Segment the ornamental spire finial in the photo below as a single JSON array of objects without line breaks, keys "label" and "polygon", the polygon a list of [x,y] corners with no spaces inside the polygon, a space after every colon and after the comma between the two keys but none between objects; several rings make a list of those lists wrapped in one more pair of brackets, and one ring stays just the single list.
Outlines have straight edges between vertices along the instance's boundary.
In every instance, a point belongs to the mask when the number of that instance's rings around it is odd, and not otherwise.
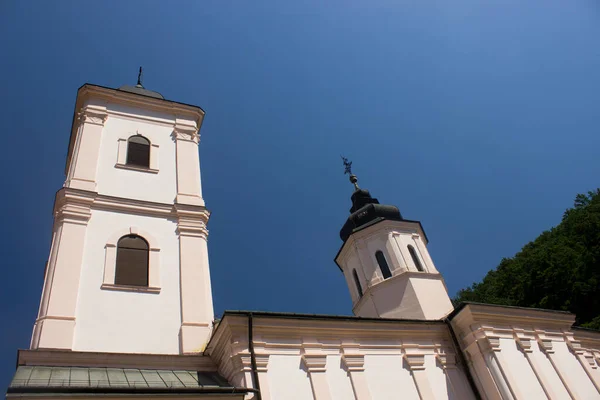
[{"label": "ornamental spire finial", "polygon": [[142,67],[140,66],[138,75],[137,84],[136,86],[139,87],[143,88],[142,81]]},{"label": "ornamental spire finial", "polygon": [[358,178],[353,174],[351,169],[352,167],[352,162],[343,156],[341,156],[343,163],[345,169],[344,174],[349,174],[349,178],[350,182],[354,185],[355,189],[359,190],[359,187],[357,183],[358,182]]}]

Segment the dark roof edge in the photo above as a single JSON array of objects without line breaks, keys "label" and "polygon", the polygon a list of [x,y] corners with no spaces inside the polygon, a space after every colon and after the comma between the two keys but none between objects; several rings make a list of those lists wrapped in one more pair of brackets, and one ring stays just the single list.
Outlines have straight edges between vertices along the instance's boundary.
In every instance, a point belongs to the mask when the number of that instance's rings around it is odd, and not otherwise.
[{"label": "dark roof edge", "polygon": [[[337,259],[345,245],[348,240],[353,234],[376,224],[384,221],[388,221],[387,219],[382,218],[376,219],[360,227],[356,228],[348,238],[348,239],[344,240],[338,251],[335,256],[334,259],[335,264],[337,265],[341,272],[343,272],[342,267],[338,264]],[[410,220],[406,219],[402,219],[402,221],[396,221],[398,222],[402,222],[417,223],[422,231],[426,241],[426,243],[429,243],[429,240],[423,227],[420,221]]]},{"label": "dark roof edge", "polygon": [[600,330],[591,328],[589,328],[581,326],[575,326],[576,325],[572,326],[572,330],[573,329],[590,332],[599,333],[600,335]]},{"label": "dark roof edge", "polygon": [[513,306],[497,304],[485,303],[475,302],[465,301],[467,302],[462,302],[445,318],[451,320],[464,308],[468,305],[473,305],[488,306],[498,308],[505,308],[526,310],[541,311],[543,312],[564,314],[575,315],[569,311],[555,310],[530,307]]},{"label": "dark roof edge", "polygon": [[338,315],[316,314],[293,313],[285,312],[255,311],[240,310],[225,310],[221,319],[224,319],[227,315],[238,316],[247,316],[251,314],[253,317],[274,318],[306,320],[336,320],[341,321],[364,322],[395,323],[407,323],[430,324],[444,324],[443,320],[427,320],[405,319],[377,318]]}]

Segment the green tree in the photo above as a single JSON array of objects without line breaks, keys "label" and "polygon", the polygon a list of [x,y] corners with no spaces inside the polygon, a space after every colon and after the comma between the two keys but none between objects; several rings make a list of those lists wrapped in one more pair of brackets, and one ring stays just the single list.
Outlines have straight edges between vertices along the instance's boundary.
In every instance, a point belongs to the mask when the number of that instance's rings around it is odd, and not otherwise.
[{"label": "green tree", "polygon": [[600,330],[600,188],[587,194],[578,194],[575,199],[573,208],[566,210],[560,224],[548,231],[544,232],[533,241],[527,244],[513,258],[504,258],[496,269],[490,271],[481,282],[475,283],[470,287],[459,291],[453,300],[456,304],[466,301],[570,311],[576,315],[576,324]]}]

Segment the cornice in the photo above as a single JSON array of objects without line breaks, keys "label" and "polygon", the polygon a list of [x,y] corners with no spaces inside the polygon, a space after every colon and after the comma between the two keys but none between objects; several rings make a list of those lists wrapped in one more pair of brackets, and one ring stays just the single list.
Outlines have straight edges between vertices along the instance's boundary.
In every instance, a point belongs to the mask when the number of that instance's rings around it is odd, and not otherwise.
[{"label": "cornice", "polygon": [[140,95],[115,89],[90,84],[86,84],[78,89],[78,99],[84,101],[92,97],[97,98],[111,103],[122,104],[147,109],[164,112],[169,114],[193,116],[199,122],[198,126],[200,126],[205,113],[200,107],[185,104],[163,99],[159,99]]},{"label": "cornice", "polygon": [[564,330],[570,330],[575,320],[575,315],[559,311],[504,306],[480,304],[465,304],[452,318],[452,324],[458,327],[466,327],[475,324],[498,327],[514,327],[518,328],[533,327],[561,332]]},{"label": "cornice", "polygon": [[179,234],[183,236],[200,237],[206,239],[208,236],[208,231],[206,227],[210,213],[202,206],[194,206],[175,203],[174,208],[174,213],[177,217],[178,225],[177,229]]},{"label": "cornice", "polygon": [[[264,318],[253,316],[254,345],[258,355],[283,354],[305,356],[307,369],[317,364],[317,360],[329,355],[343,355],[353,367],[359,368],[358,361],[363,360],[364,354],[394,354],[401,355],[407,352],[411,354],[429,354],[434,355],[440,353],[440,348],[451,339],[446,324],[442,323],[390,321],[389,323],[381,323],[357,320],[351,321],[334,321]],[[247,352],[247,317],[240,315],[229,315],[225,314],[209,343],[206,352],[219,364],[238,354]]]},{"label": "cornice", "polygon": [[203,206],[160,203],[142,200],[104,195],[89,191],[63,187],[57,192],[54,210],[58,218],[63,215],[85,222],[89,219],[92,210],[114,211],[140,215],[175,219],[181,224],[183,230],[196,230],[207,235],[206,225],[210,217],[210,212]]},{"label": "cornice", "polygon": [[74,189],[63,188],[57,192],[54,207],[54,215],[56,220],[60,222],[68,222],[78,224],[86,225],[90,218],[92,205],[97,195],[95,192],[91,192]]}]

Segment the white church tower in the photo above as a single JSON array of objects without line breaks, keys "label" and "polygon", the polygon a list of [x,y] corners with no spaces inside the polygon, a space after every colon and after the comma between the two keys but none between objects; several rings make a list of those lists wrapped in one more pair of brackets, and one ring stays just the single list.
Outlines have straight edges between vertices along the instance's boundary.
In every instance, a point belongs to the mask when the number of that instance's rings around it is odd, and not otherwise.
[{"label": "white church tower", "polygon": [[38,317],[35,323],[30,349],[55,349],[117,353],[184,354],[202,351],[212,330],[213,308],[207,249],[207,223],[209,216],[202,196],[198,146],[204,111],[198,107],[166,100],[158,93],[145,89],[138,78],[138,85],[114,89],[86,84],[78,90],[66,166],[66,180],[55,199],[53,234]]},{"label": "white church tower", "polygon": [[427,238],[420,222],[407,220],[402,217],[397,207],[388,205],[382,205],[365,190],[358,187],[357,178],[350,170],[351,163],[344,159],[345,169],[356,189],[351,197],[352,203],[351,213],[340,232],[340,237],[344,242],[335,259],[346,279],[353,303],[353,312],[356,316],[365,317],[426,320],[439,320],[447,316],[453,309],[443,278],[436,268],[427,249]]}]

